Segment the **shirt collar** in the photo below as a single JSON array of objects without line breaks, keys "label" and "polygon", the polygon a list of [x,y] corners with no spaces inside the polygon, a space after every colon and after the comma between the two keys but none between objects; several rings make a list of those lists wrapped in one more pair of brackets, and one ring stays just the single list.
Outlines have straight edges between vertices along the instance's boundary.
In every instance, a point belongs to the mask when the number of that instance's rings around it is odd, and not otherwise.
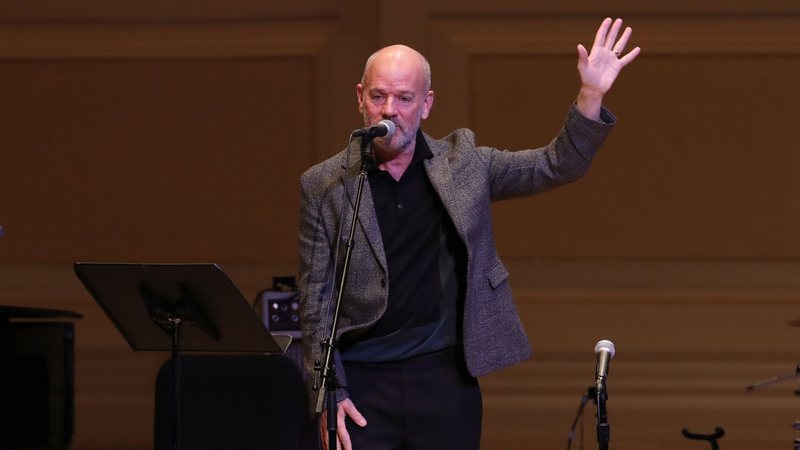
[{"label": "shirt collar", "polygon": [[418,129],[416,137],[415,152],[411,164],[415,164],[425,159],[429,159],[433,157],[433,154],[425,139],[421,129]]},{"label": "shirt collar", "polygon": [[[411,161],[409,167],[413,166],[427,159],[433,158],[433,154],[427,142],[421,129],[418,129],[416,136],[415,150]],[[370,162],[367,168],[368,171],[380,171],[380,170],[374,160]]]}]

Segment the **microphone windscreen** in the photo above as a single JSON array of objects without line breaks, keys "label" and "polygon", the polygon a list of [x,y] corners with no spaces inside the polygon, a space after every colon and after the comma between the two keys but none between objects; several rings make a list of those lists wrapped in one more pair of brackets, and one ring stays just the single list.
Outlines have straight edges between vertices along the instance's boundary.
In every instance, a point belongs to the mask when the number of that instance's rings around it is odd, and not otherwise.
[{"label": "microphone windscreen", "polygon": [[604,350],[609,352],[611,358],[613,358],[615,351],[615,346],[611,341],[607,340],[601,340],[596,343],[595,349],[596,354]]},{"label": "microphone windscreen", "polygon": [[379,122],[379,123],[384,125],[387,129],[387,131],[384,137],[384,138],[389,139],[394,133],[396,129],[396,126],[391,120],[385,119]]}]

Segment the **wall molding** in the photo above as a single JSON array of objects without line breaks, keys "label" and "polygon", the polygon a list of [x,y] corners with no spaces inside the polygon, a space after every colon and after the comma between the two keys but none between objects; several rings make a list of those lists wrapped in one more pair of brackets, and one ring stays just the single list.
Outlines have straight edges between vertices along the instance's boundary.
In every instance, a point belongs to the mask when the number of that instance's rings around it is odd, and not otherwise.
[{"label": "wall molding", "polygon": [[[615,298],[627,303],[635,298],[657,300],[667,298],[671,301],[689,301],[724,298],[737,303],[747,304],[754,300],[761,302],[781,303],[800,300],[800,260],[749,259],[745,260],[695,259],[615,259],[611,260],[575,259],[503,259],[510,273],[512,287],[528,296],[551,299],[568,298],[575,301]],[[25,295],[40,299],[54,300],[78,293],[83,294],[82,286],[72,270],[72,263],[50,263],[46,264],[5,264],[0,271],[0,293],[13,296]],[[295,262],[270,264],[226,264],[223,268],[240,288],[247,290],[263,288],[265,274],[277,274],[292,273],[295,269]]]},{"label": "wall molding", "polygon": [[[634,35],[630,43],[642,47],[645,55],[800,55],[800,35],[797,31],[798,17],[752,16],[744,17],[682,17],[678,16],[660,17],[629,17],[624,20],[634,27]],[[591,45],[598,22],[590,18],[516,17],[471,18],[457,17],[435,17],[433,24],[468,54],[507,55],[531,54],[552,55],[574,55],[577,43]]]},{"label": "wall molding", "polygon": [[[81,24],[17,24],[0,26],[0,59],[55,59],[216,58],[267,57],[316,54],[320,48],[336,31],[340,21],[332,19],[284,21],[197,23],[103,23]],[[797,17],[753,16],[744,17],[628,17],[625,22],[634,26],[635,34],[632,43],[643,47],[648,55],[800,55],[800,34],[796,32]],[[558,55],[574,55],[576,43],[590,44],[596,20],[582,17],[500,17],[480,18],[435,16],[431,23],[468,54],[506,55],[525,54]]]},{"label": "wall molding", "polygon": [[126,59],[149,58],[159,59],[271,57],[297,55],[315,55],[336,29],[339,23],[335,18],[314,20],[169,24],[137,23],[55,24],[41,25],[37,24],[5,25],[0,26],[0,59]]}]

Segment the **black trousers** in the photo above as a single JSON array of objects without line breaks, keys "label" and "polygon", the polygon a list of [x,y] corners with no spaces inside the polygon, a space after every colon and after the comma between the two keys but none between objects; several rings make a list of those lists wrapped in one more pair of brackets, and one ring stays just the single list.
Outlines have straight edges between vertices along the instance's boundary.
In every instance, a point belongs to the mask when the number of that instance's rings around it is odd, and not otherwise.
[{"label": "black trousers", "polygon": [[482,403],[478,380],[468,374],[459,351],[449,350],[399,362],[379,363],[344,363],[350,397],[367,421],[367,427],[361,428],[348,419],[347,428],[352,440],[354,450],[478,450],[480,446]]}]

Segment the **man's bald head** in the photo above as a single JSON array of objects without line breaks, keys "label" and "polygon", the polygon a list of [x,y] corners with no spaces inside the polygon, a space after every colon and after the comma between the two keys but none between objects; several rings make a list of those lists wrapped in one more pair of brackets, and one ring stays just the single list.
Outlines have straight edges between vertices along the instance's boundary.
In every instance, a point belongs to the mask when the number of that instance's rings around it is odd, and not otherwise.
[{"label": "man's bald head", "polygon": [[370,70],[374,63],[379,60],[386,64],[396,64],[417,66],[424,81],[423,89],[427,91],[431,89],[431,71],[429,63],[422,54],[410,47],[400,44],[385,47],[375,52],[367,59],[361,81],[361,85],[366,84]]}]

